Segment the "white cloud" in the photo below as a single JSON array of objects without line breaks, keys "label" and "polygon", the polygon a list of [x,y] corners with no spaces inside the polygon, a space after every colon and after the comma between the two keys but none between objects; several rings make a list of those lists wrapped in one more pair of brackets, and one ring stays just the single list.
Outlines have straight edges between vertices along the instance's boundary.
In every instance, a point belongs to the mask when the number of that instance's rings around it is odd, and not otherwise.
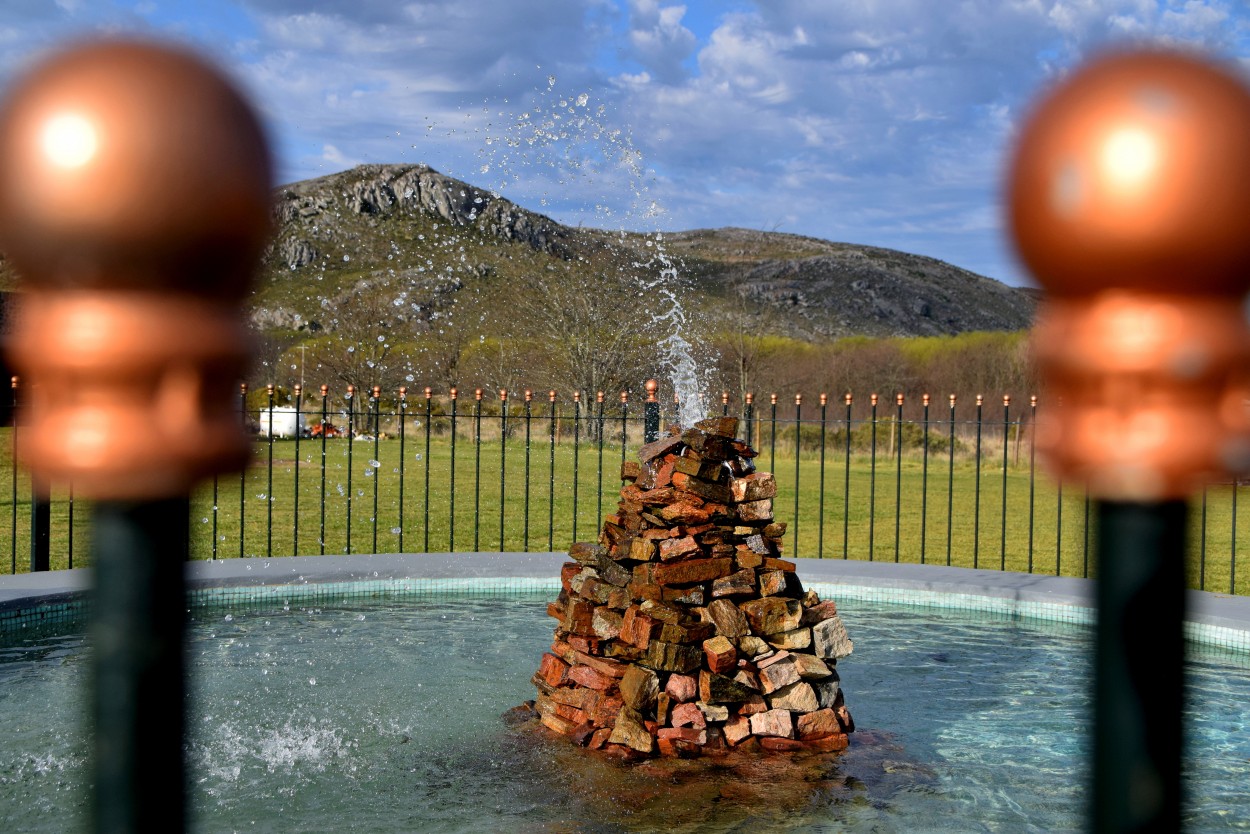
[{"label": "white cloud", "polygon": [[696,46],[696,39],[693,33],[680,23],[686,11],[686,6],[660,6],[658,0],[630,0],[630,29],[628,35],[631,57],[645,67],[649,73],[662,83],[676,83],[686,78],[686,71],[681,64],[692,55]]},{"label": "white cloud", "polygon": [[996,216],[1000,178],[1013,132],[1035,91],[1107,43],[1145,40],[1194,45],[1224,53],[1250,67],[1250,14],[1238,0],[740,0],[533,0],[228,0],[171,6],[148,1],[6,0],[0,8],[0,81],[48,44],[68,34],[105,28],[164,32],[193,39],[227,61],[259,104],[276,138],[283,179],[313,176],[358,162],[422,161],[570,221],[631,224],[657,199],[667,211],[660,222],[669,228],[734,224],[761,228],[782,221],[786,231],[913,249],[1006,277],[1013,268],[990,216]]}]

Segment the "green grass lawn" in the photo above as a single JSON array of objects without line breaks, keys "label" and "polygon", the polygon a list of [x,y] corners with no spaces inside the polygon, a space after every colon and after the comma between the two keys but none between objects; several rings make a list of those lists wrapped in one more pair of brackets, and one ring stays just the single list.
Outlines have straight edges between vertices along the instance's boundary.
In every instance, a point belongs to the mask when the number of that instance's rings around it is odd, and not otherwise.
[{"label": "green grass lawn", "polygon": [[[564,550],[575,540],[596,539],[603,515],[616,509],[622,447],[560,441],[553,450],[546,433],[534,432],[528,452],[523,434],[507,441],[455,439],[454,470],[450,437],[432,437],[427,451],[423,433],[383,441],[331,439],[322,446],[321,440],[258,442],[246,476],[226,475],[198,489],[191,502],[191,553],[196,559],[327,553]],[[1004,470],[1002,457],[983,459],[978,471],[971,456],[930,455],[927,469],[919,452],[905,452],[902,460],[853,454],[849,466],[839,450],[827,449],[822,477],[819,453],[804,453],[796,463],[792,446],[765,450],[757,463],[774,471],[780,487],[773,514],[789,524],[785,547],[787,556],[932,563],[1074,576],[1095,575],[1092,522],[1094,510],[1081,489],[1069,486],[1062,491],[1025,461]],[[1188,568],[1191,586],[1228,592],[1235,562],[1245,562],[1245,551],[1234,553],[1233,524],[1244,542],[1250,518],[1244,517],[1246,497],[1231,485],[1221,485],[1194,499]],[[28,476],[19,469],[14,507],[11,429],[0,431],[0,572],[29,569],[31,489]],[[89,563],[89,506],[61,487],[52,494],[52,564],[55,569]],[[1234,591],[1250,594],[1250,570],[1238,569]]]}]

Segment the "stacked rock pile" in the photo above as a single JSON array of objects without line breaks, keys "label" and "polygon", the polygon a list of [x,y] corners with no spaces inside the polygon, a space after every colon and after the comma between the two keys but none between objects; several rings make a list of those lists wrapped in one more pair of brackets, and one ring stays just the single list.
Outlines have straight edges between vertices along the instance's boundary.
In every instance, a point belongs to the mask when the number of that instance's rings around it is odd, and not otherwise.
[{"label": "stacked rock pile", "polygon": [[636,461],[622,466],[623,487],[617,512],[606,516],[598,543],[575,543],[562,570],[562,590],[547,612],[558,621],[552,645],[532,680],[539,691],[534,706],[543,725],[585,746],[631,759],[660,754],[690,756],[752,749],[834,751],[846,748],[853,725],[840,688],[835,662],[853,648],[834,604],[803,588],[792,562],[780,558],[786,524],[773,520],[772,503],[778,489],[772,474],[754,471],[755,452],[737,436],[737,418],[712,418],[643,446]]}]

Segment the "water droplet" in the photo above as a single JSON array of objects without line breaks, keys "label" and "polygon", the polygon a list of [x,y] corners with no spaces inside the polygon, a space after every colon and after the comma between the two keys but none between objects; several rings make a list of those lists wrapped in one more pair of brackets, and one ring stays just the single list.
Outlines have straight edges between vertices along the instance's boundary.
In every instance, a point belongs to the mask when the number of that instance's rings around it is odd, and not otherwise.
[{"label": "water droplet", "polygon": [[317,685],[316,684],[316,679],[315,677],[311,677],[310,679],[309,677],[309,684],[313,686]]},{"label": "water droplet", "polygon": [[371,459],[369,462],[369,466],[375,469],[382,467],[380,461]]},{"label": "water droplet", "polygon": [[224,617],[224,621],[228,622],[232,622],[234,617],[230,614],[226,614]]},{"label": "water droplet", "polygon": [[392,527],[390,530],[391,534],[398,535],[402,532],[402,527]]}]

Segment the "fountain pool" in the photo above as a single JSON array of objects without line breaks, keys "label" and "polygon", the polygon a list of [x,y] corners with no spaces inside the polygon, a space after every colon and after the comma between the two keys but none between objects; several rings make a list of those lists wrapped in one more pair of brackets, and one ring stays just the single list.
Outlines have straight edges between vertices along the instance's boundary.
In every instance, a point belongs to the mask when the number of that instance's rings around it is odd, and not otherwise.
[{"label": "fountain pool", "polygon": [[[517,591],[494,597],[455,591],[396,594],[344,604],[288,601],[271,589],[258,601],[245,595],[194,610],[190,651],[193,686],[189,754],[195,831],[351,830],[355,832],[600,831],[1048,831],[1078,830],[1082,825],[1088,627],[981,612],[939,610],[844,598],[839,604],[857,650],[839,666],[860,727],[840,757],[795,762],[769,755],[744,768],[707,770],[679,760],[628,767],[592,758],[564,741],[509,725],[500,715],[533,694],[529,677],[552,632],[543,610],[551,590]],[[61,831],[84,826],[87,739],[82,725],[83,680],[89,649],[79,633],[42,633],[6,641],[0,649],[0,818],[6,830]],[[1250,829],[1250,655],[1197,648],[1187,668],[1193,691],[1188,716],[1188,820],[1192,832]]]}]

